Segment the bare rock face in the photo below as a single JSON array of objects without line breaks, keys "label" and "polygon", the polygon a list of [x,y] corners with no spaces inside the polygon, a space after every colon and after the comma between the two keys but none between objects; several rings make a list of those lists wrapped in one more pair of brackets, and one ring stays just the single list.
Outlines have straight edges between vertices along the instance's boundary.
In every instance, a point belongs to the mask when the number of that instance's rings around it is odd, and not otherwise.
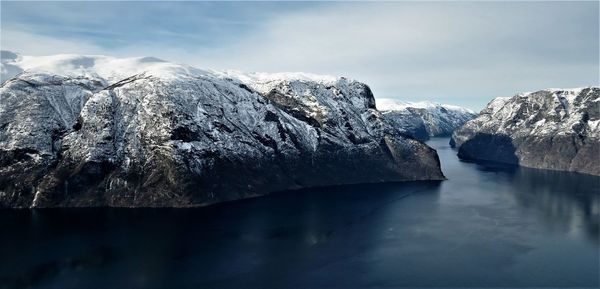
[{"label": "bare rock face", "polygon": [[600,88],[596,87],[573,89],[555,89],[519,94],[510,98],[498,98],[489,103],[479,116],[455,131],[450,144],[459,148],[458,156],[463,159],[501,162],[536,168],[577,172],[595,175],[600,175]]},{"label": "bare rock face", "polygon": [[440,180],[444,179],[435,150],[417,141],[400,136],[383,118],[375,108],[375,102],[369,87],[362,83],[342,78],[317,79],[298,75],[238,75],[234,73],[180,72],[151,69],[114,82],[100,74],[88,73],[79,77],[65,72],[61,75],[25,71],[4,82],[0,90],[0,207],[115,206],[194,206],[261,195],[274,191],[314,186],[373,182],[420,180]]}]

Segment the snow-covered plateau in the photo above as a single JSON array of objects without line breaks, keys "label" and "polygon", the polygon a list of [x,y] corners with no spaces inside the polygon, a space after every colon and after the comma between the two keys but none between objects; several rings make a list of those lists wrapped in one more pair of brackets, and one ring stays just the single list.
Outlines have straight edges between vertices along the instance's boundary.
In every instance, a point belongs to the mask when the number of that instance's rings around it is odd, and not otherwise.
[{"label": "snow-covered plateau", "polygon": [[382,113],[385,118],[402,134],[410,136],[421,141],[425,141],[432,137],[437,137],[450,136],[455,129],[461,126],[478,115],[474,111],[458,106],[435,103],[427,101],[417,102],[406,102],[390,99],[377,99],[377,107]]},{"label": "snow-covered plateau", "polygon": [[510,97],[497,98],[490,102],[478,117],[468,122],[453,133],[451,144],[459,149],[458,156],[463,159],[501,162],[536,168],[569,171],[596,175],[600,175],[600,87],[585,87],[572,89],[548,89],[535,92],[523,93]]},{"label": "snow-covered plateau", "polygon": [[275,191],[315,186],[373,182],[444,179],[436,152],[420,142],[403,136],[389,124],[376,108],[374,96],[367,85],[347,78],[297,73],[270,74],[204,70],[151,58],[121,58],[76,55],[28,56],[2,51],[0,101],[0,207],[111,206],[196,206],[261,195]]}]

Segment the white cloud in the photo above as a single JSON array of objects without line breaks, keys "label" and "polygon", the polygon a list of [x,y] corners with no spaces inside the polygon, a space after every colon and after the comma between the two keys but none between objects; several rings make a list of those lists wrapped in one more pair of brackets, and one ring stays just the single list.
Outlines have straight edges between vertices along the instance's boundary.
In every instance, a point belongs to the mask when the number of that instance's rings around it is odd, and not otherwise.
[{"label": "white cloud", "polygon": [[350,76],[370,84],[377,97],[400,97],[412,101],[428,98],[443,102],[453,102],[479,110],[492,97],[545,88],[593,85],[598,82],[598,27],[588,27],[595,19],[577,14],[582,11],[580,6],[571,6],[567,3],[515,3],[498,8],[490,3],[471,4],[449,3],[442,5],[415,3],[387,3],[372,5],[353,4],[277,17],[265,23],[262,29],[249,34],[231,46],[199,51],[197,60],[206,65],[220,67],[231,67],[243,70],[272,71],[291,70]]},{"label": "white cloud", "polygon": [[40,35],[24,31],[8,29],[0,29],[0,47],[4,50],[9,50],[28,55],[46,55],[64,53],[74,53],[97,54],[107,53],[107,51],[95,45],[76,40],[60,39],[55,37]]},{"label": "white cloud", "polygon": [[183,62],[202,67],[272,72],[285,71],[300,71],[347,76],[369,83],[377,97],[388,98],[398,97],[411,101],[425,99],[462,105],[478,110],[492,97],[551,87],[568,87],[598,84],[598,3],[467,3],[463,2],[445,3],[358,3],[352,2],[327,5],[268,18],[241,37],[226,43],[201,47],[175,46],[159,42],[141,45],[133,43],[113,49],[103,48],[88,42],[38,35],[21,30],[2,29],[2,49],[12,49],[26,54],[81,53],[96,53],[120,56],[136,56],[149,55],[177,62]]}]

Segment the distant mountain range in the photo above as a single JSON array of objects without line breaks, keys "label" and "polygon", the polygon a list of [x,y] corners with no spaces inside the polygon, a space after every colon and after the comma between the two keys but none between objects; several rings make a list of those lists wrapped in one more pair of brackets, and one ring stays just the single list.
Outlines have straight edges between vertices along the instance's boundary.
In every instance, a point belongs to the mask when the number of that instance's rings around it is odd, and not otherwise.
[{"label": "distant mountain range", "polygon": [[401,133],[422,141],[426,141],[431,137],[435,137],[450,136],[455,129],[461,126],[469,120],[478,115],[473,111],[459,106],[435,103],[427,101],[419,102],[406,102],[389,99],[377,99],[377,108],[382,112],[384,117]]},{"label": "distant mountain range", "polygon": [[249,73],[207,70],[168,62],[151,57],[123,58],[95,55],[25,56],[2,50],[0,101],[0,207],[125,206],[197,206],[262,195],[274,191],[315,186],[378,182],[444,179],[436,151],[421,142],[431,137],[452,135],[451,144],[456,147],[460,158],[473,161],[493,161],[546,169],[563,170],[600,175],[600,89],[596,87],[545,90],[495,99],[479,114],[465,108],[428,102],[411,103],[375,98],[367,85],[349,78],[299,73]]}]

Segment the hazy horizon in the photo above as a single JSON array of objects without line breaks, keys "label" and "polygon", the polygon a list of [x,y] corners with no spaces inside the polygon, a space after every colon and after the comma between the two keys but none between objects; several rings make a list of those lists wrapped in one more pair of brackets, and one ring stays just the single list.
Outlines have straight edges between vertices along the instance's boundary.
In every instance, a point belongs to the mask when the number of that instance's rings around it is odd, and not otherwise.
[{"label": "hazy horizon", "polygon": [[599,2],[449,2],[439,3],[405,2],[146,2],[1,2],[1,49],[28,55],[45,55],[61,53],[101,54],[119,57],[152,56],[174,62],[189,64],[200,68],[233,69],[244,71],[280,72],[297,71],[350,77],[369,84],[378,99],[388,98],[406,101],[430,101],[459,105],[476,110],[482,109],[491,98],[547,88],[565,88],[598,85],[599,19]]}]

